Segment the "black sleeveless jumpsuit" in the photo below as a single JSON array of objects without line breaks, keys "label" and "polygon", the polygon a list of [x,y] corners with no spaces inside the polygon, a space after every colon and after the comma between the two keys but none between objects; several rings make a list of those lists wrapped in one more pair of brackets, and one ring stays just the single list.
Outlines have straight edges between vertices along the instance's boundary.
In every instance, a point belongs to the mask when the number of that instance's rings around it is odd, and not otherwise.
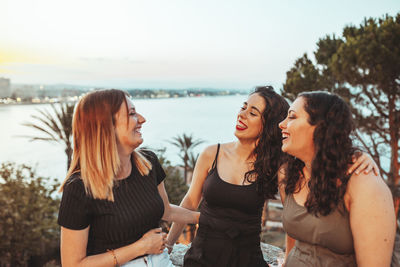
[{"label": "black sleeveless jumpsuit", "polygon": [[220,145],[218,145],[217,153],[212,167],[203,185],[203,200],[200,210],[199,228],[190,248],[184,258],[184,267],[259,267],[269,266],[264,260],[260,247],[261,216],[264,199],[262,195],[258,194],[255,183],[248,185],[236,185],[223,181],[218,173],[217,166],[217,162]]}]

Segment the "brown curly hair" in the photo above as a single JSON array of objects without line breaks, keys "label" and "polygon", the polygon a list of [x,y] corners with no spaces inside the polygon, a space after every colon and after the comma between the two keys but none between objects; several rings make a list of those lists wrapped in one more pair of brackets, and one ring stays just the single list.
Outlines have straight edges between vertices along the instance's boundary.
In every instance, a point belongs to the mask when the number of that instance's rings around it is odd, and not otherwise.
[{"label": "brown curly hair", "polygon": [[251,183],[256,182],[258,192],[263,195],[265,199],[274,199],[278,191],[277,173],[279,168],[286,160],[285,153],[281,152],[282,141],[281,132],[278,125],[286,116],[289,105],[285,99],[274,91],[273,86],[261,86],[256,88],[251,94],[257,94],[264,99],[266,106],[263,112],[262,117],[263,128],[256,146],[253,152],[256,156],[255,162],[253,164],[255,169],[248,171],[245,175],[245,180]]},{"label": "brown curly hair", "polygon": [[[357,151],[352,142],[351,135],[354,129],[354,124],[349,106],[337,95],[319,91],[299,93],[298,98],[303,98],[305,102],[304,107],[309,116],[308,122],[312,125],[316,125],[313,137],[315,148],[315,154],[312,164],[311,178],[308,183],[309,193],[305,205],[309,213],[316,215],[327,215],[337,208],[339,204],[343,204],[343,198],[346,191],[348,181],[351,175],[347,174],[347,170],[352,161],[352,157]],[[285,194],[292,194],[299,191],[298,184],[304,165],[302,161],[293,157],[289,158],[285,182]]]}]

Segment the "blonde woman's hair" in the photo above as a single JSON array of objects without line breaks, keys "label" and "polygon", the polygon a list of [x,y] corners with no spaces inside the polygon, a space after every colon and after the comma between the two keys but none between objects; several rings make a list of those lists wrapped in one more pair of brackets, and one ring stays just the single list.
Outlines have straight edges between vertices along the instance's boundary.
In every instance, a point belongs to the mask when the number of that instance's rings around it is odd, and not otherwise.
[{"label": "blonde woman's hair", "polygon": [[[84,184],[86,193],[97,199],[105,199],[110,201],[114,201],[113,190],[114,182],[121,166],[119,155],[117,151],[117,140],[114,128],[115,120],[115,116],[124,102],[127,109],[128,108],[126,100],[127,93],[123,91],[114,89],[93,91],[87,94],[80,100],[75,108],[72,125],[74,147],[73,152],[72,161],[65,179],[59,191],[62,192],[68,178],[75,173],[79,172],[82,180]],[[139,151],[135,150],[132,155],[133,161],[141,175],[148,175],[152,167],[150,161]]]}]

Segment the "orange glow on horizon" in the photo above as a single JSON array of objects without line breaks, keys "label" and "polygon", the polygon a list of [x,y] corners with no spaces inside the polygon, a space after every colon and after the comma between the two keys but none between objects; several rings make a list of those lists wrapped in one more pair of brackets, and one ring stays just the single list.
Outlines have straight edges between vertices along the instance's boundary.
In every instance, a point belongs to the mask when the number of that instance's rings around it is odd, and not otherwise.
[{"label": "orange glow on horizon", "polygon": [[17,45],[8,46],[0,45],[0,65],[5,65],[15,63],[38,64],[43,64],[50,63],[54,62],[54,56],[52,56],[51,52],[47,51],[43,49],[36,49],[31,47],[15,46]]}]

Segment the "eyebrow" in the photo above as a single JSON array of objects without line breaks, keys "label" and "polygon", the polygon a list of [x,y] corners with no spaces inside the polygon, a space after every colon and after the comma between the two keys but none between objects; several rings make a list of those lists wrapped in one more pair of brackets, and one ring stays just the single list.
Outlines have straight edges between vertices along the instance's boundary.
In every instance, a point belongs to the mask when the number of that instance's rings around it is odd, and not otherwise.
[{"label": "eyebrow", "polygon": [[[261,112],[257,107],[253,106],[251,106],[251,109],[256,109],[254,110],[258,111],[259,114],[261,114]],[[246,102],[243,103],[247,106],[249,104]]]},{"label": "eyebrow", "polygon": [[288,110],[288,114],[293,113],[291,112],[296,113],[295,111],[296,110],[290,109]]}]

